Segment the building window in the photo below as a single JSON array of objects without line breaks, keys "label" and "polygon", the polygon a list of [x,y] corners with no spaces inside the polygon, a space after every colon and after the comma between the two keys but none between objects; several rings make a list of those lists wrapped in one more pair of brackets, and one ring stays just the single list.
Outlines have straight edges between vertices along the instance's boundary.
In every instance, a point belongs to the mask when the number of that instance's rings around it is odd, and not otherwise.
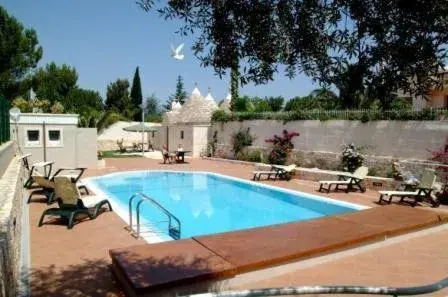
[{"label": "building window", "polygon": [[184,132],[183,129],[180,133],[180,139],[184,139]]},{"label": "building window", "polygon": [[26,136],[25,143],[26,141],[26,146],[36,146],[40,145],[40,131],[36,129],[30,129],[26,130]]},{"label": "building window", "polygon": [[153,130],[152,132],[152,138],[156,137],[155,136],[155,132]]},{"label": "building window", "polygon": [[49,147],[50,146],[62,146],[62,129],[54,129],[54,128],[48,130],[48,138],[47,138]]}]

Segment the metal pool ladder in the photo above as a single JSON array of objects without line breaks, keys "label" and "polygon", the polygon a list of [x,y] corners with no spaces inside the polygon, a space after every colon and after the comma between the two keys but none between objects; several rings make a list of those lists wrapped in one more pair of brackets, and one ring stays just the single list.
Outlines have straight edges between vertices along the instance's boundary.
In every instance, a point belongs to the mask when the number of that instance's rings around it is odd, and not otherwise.
[{"label": "metal pool ladder", "polygon": [[[141,232],[140,223],[140,206],[145,202],[147,202],[154,206],[163,212],[167,216],[168,220],[168,232],[169,236],[176,240],[180,239],[181,235],[181,225],[180,220],[160,204],[156,201],[150,197],[142,193],[136,193],[129,198],[129,225],[125,228],[138,238],[140,238],[140,230]],[[132,210],[132,203],[135,198],[139,198],[138,202],[136,205],[136,214],[137,218],[136,219],[135,230],[134,228]]]}]

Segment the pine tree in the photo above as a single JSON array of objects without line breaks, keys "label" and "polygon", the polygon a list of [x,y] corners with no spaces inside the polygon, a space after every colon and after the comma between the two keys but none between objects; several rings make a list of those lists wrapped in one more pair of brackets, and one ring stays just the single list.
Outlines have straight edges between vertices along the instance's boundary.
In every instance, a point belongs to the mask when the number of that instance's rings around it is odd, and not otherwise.
[{"label": "pine tree", "polygon": [[141,105],[143,101],[142,91],[141,87],[141,83],[139,73],[139,67],[137,67],[134,76],[130,95],[133,107],[135,108],[134,120],[137,121],[143,120],[141,118]]},{"label": "pine tree", "polygon": [[239,99],[239,81],[238,83],[239,77],[239,71],[238,62],[236,62],[231,69],[230,77],[231,89],[231,97],[232,95],[231,108],[230,106],[231,111],[235,111],[236,107],[235,105],[236,105]]},{"label": "pine tree", "polygon": [[169,96],[169,98],[163,107],[164,107],[164,109],[168,111],[171,110],[171,106],[172,102],[180,102],[178,103],[184,104],[187,97],[187,94],[184,88],[183,80],[182,76],[179,75],[177,79],[176,90],[175,94]]}]

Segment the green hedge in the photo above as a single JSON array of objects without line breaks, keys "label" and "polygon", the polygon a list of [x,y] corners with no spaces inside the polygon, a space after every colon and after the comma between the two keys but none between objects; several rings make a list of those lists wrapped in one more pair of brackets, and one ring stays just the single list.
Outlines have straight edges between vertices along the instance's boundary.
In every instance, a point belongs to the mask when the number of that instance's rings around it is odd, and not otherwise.
[{"label": "green hedge", "polygon": [[448,109],[424,109],[420,111],[408,110],[367,110],[335,110],[331,111],[321,110],[297,111],[267,112],[262,112],[258,113],[254,112],[245,112],[227,113],[221,110],[215,111],[212,116],[212,121],[219,122],[254,120],[274,120],[285,121],[308,120],[319,120],[323,121],[332,120],[357,120],[363,122],[382,120],[395,120],[399,121],[416,120],[426,120],[431,121],[440,120],[448,118]]}]

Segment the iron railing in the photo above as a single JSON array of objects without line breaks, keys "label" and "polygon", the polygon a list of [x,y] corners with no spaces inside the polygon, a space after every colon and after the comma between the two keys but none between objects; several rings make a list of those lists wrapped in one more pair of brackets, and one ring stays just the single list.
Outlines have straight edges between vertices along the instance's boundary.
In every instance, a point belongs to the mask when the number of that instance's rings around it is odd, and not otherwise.
[{"label": "iron railing", "polygon": [[0,96],[0,144],[10,140],[10,132],[9,115],[10,103],[4,98]]},{"label": "iron railing", "polygon": [[298,295],[321,294],[352,294],[398,296],[414,296],[433,293],[448,287],[448,277],[435,283],[422,286],[412,287],[382,287],[360,286],[307,286],[295,287],[273,288],[234,291],[212,292],[199,294],[181,295],[178,297],[258,297],[277,296]]},{"label": "iron railing", "polygon": [[[181,225],[180,220],[160,204],[156,201],[150,197],[142,193],[136,193],[129,198],[128,206],[129,208],[129,226],[125,228],[128,230],[138,238],[140,238],[141,233],[140,216],[140,207],[142,203],[147,202],[154,206],[167,216],[168,221],[168,233],[173,239],[177,240],[181,238]],[[136,213],[137,221],[135,225],[136,228],[134,230],[133,217],[133,200],[137,198],[138,200],[136,207]]]}]

